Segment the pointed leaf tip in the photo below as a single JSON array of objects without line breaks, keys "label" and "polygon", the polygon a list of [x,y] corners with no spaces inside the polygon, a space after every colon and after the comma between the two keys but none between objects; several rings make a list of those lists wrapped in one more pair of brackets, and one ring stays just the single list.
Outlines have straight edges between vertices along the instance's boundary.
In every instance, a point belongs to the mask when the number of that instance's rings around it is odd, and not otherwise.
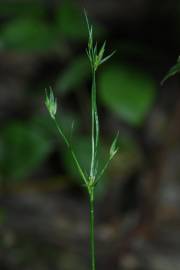
[{"label": "pointed leaf tip", "polygon": [[118,151],[119,148],[117,144],[119,135],[119,131],[118,131],[114,139],[110,148],[109,155],[110,155],[110,159],[111,159],[115,156]]},{"label": "pointed leaf tip", "polygon": [[180,72],[180,55],[177,60],[177,63],[169,69],[168,73],[167,73],[163,79],[160,84],[162,85],[164,84],[166,80]]},{"label": "pointed leaf tip", "polygon": [[100,64],[102,64],[111,58],[116,52],[117,51],[113,51],[110,55],[107,56],[103,59],[102,59]]}]

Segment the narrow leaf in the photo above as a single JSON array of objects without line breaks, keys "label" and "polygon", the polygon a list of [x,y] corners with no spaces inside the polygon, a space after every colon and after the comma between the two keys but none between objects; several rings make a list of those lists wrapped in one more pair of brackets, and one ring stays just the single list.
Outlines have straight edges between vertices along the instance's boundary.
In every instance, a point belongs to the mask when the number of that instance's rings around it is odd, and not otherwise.
[{"label": "narrow leaf", "polygon": [[110,163],[111,159],[109,158],[104,165],[104,166],[97,177],[95,183],[95,185],[97,185],[104,174],[108,167]]},{"label": "narrow leaf", "polygon": [[112,53],[103,59],[101,60],[100,64],[102,64],[111,58],[116,52],[117,51],[113,51]]},{"label": "narrow leaf", "polygon": [[118,131],[115,138],[114,139],[110,148],[110,153],[109,151],[110,159],[112,159],[114,157],[117,152],[119,148],[117,145],[117,143],[119,135],[119,131]]},{"label": "narrow leaf", "polygon": [[99,52],[98,59],[99,57],[99,61],[101,64],[101,62],[103,58],[103,57],[105,50],[106,42],[105,40]]},{"label": "narrow leaf", "polygon": [[94,27],[90,26],[87,14],[85,9],[84,8],[84,13],[85,17],[88,30],[89,37],[88,46],[89,51],[92,50],[93,46],[93,28]]},{"label": "narrow leaf", "polygon": [[91,31],[90,30],[90,26],[87,14],[86,10],[84,8],[84,13],[86,21],[86,22],[88,29],[89,34]]},{"label": "narrow leaf", "polygon": [[70,139],[70,144],[72,144],[72,138],[74,130],[74,120],[71,125]]},{"label": "narrow leaf", "polygon": [[172,67],[170,69],[166,75],[161,82],[161,85],[163,85],[166,80],[180,72],[180,55],[177,60],[177,63]]}]

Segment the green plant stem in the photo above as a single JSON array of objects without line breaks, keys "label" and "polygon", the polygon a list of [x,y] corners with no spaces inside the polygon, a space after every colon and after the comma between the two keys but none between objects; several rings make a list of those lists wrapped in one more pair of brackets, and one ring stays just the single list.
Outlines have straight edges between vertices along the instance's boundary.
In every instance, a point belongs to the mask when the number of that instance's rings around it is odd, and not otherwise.
[{"label": "green plant stem", "polygon": [[52,89],[50,89],[49,94],[46,90],[46,95],[45,104],[48,110],[50,115],[53,120],[58,131],[64,142],[71,154],[72,158],[79,173],[83,181],[84,185],[87,189],[89,195],[90,213],[90,242],[91,264],[91,270],[96,270],[96,263],[95,244],[94,221],[94,203],[95,201],[94,196],[94,192],[97,185],[100,179],[103,175],[113,157],[114,157],[118,150],[117,143],[118,133],[112,143],[109,153],[109,157],[105,164],[103,168],[99,171],[98,164],[99,136],[99,121],[97,105],[96,74],[98,67],[110,58],[114,53],[114,52],[109,55],[105,57],[104,56],[106,42],[103,43],[99,50],[96,42],[94,45],[93,32],[93,27],[89,25],[88,17],[85,11],[85,16],[87,24],[89,36],[88,45],[86,52],[90,62],[91,70],[92,74],[91,101],[91,159],[90,164],[89,173],[87,173],[85,168],[82,168],[80,163],[72,146],[71,139],[71,135],[69,139],[66,135],[62,127],[58,123],[56,119],[57,105],[57,101],[53,93]]},{"label": "green plant stem", "polygon": [[91,188],[89,194],[90,192],[90,242],[91,248],[90,246],[91,250],[91,269],[94,270],[96,269],[95,254],[95,243],[94,226],[94,187]]},{"label": "green plant stem", "polygon": [[95,185],[98,184],[99,181],[108,167],[111,160],[112,159],[108,159],[105,164],[103,168],[100,172],[96,179],[95,184]]},{"label": "green plant stem", "polygon": [[92,153],[91,166],[90,175],[92,180],[95,176],[95,167],[98,144],[99,138],[99,122],[97,109],[96,92],[96,72],[94,68],[92,68],[92,83],[91,100],[92,120]]},{"label": "green plant stem", "polygon": [[53,119],[56,127],[64,141],[66,145],[70,151],[71,154],[77,168],[80,174],[86,185],[88,185],[88,183],[85,175],[80,165],[79,161],[78,161],[74,151],[72,148],[72,147],[68,140],[64,134],[64,133],[58,124],[55,118]]}]

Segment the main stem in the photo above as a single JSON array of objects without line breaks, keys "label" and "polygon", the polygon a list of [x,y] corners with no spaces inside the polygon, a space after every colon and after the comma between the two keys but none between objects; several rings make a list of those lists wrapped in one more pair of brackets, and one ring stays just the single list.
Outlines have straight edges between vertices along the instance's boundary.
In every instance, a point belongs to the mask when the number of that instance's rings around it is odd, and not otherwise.
[{"label": "main stem", "polygon": [[95,244],[94,227],[94,188],[92,188],[90,194],[90,237],[91,253],[91,269],[94,270],[96,269],[95,254]]},{"label": "main stem", "polygon": [[91,137],[92,141],[92,153],[91,162],[90,177],[94,179],[96,167],[96,159],[97,151],[99,136],[99,124],[97,108],[96,93],[96,71],[93,67],[92,70],[92,81],[91,98],[91,111],[92,117],[91,115],[92,121],[91,125],[92,131]]}]

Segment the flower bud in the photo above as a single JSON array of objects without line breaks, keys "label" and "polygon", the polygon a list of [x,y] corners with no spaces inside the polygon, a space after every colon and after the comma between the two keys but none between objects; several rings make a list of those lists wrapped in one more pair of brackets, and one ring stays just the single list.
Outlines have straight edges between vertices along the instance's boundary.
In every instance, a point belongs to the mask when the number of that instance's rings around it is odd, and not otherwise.
[{"label": "flower bud", "polygon": [[54,96],[52,89],[51,88],[48,95],[47,91],[46,90],[46,95],[45,104],[49,112],[51,117],[54,119],[55,119],[55,117],[57,110],[57,102]]}]

